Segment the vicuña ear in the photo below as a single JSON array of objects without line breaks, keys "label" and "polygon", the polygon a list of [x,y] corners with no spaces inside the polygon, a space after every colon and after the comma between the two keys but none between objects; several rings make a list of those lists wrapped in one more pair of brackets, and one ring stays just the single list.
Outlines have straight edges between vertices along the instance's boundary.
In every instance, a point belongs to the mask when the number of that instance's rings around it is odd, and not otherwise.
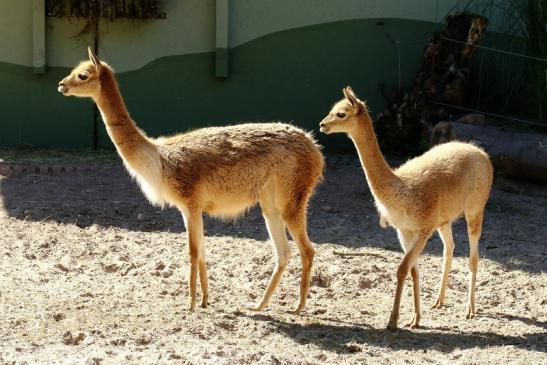
[{"label": "vicu\u00f1a ear", "polygon": [[102,69],[102,65],[100,60],[99,59],[94,53],[91,48],[91,47],[88,46],[88,51],[89,59],[92,63],[97,71],[99,71]]},{"label": "vicu\u00f1a ear", "polygon": [[343,89],[344,97],[350,102],[352,106],[356,107],[358,103],[357,98],[355,94],[350,86],[348,86]]},{"label": "vicu\u00f1a ear", "polygon": [[350,86],[346,86],[343,90],[344,95],[349,102],[350,102],[353,107],[357,109],[357,114],[361,114],[365,109],[366,107],[363,101],[359,100]]}]

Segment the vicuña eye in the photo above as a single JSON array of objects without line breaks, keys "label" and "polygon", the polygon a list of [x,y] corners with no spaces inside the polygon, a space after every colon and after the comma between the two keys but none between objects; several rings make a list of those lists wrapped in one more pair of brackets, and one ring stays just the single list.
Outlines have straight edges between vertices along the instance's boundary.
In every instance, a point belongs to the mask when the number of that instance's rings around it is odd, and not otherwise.
[{"label": "vicu\u00f1a eye", "polygon": [[81,73],[77,75],[79,76],[78,77],[79,79],[84,81],[88,79],[88,75],[87,74],[83,74]]},{"label": "vicu\u00f1a eye", "polygon": [[347,115],[344,113],[338,113],[335,115],[339,118],[343,118]]}]

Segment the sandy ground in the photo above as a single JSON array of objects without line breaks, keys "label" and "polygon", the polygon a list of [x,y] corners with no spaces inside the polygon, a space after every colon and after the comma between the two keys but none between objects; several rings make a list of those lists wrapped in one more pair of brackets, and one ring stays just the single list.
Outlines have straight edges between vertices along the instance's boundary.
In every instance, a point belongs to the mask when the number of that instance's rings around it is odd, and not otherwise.
[{"label": "sandy ground", "polygon": [[[172,209],[162,211],[150,206],[119,164],[84,165],[75,172],[26,174],[0,177],[0,364],[65,363],[72,364],[221,364],[486,363],[547,364],[547,252],[547,188],[497,179],[487,210],[480,248],[477,300],[478,314],[474,320],[464,320],[467,291],[467,237],[463,221],[454,225],[456,248],[445,308],[431,310],[441,272],[442,244],[436,235],[430,241],[421,260],[422,329],[386,332],[395,286],[395,272],[402,255],[394,230],[381,230],[361,168],[354,156],[338,155],[329,157],[325,180],[314,197],[309,212],[309,232],[317,250],[311,293],[305,313],[297,317],[289,313],[297,301],[300,266],[297,250],[269,309],[257,315],[246,310],[246,304],[260,299],[274,264],[272,250],[259,210],[255,209],[238,222],[223,222],[207,218],[207,255],[210,284],[210,308],[186,312],[187,274],[186,236],[180,215]],[[410,284],[403,297],[400,326],[412,317]],[[365,256],[341,257],[334,252],[361,253]]]}]

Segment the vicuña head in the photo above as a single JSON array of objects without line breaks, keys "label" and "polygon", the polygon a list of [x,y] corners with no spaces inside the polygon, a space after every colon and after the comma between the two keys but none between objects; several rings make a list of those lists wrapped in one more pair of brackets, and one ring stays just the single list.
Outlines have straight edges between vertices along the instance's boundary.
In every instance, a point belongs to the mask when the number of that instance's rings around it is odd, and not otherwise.
[{"label": "vicu\u00f1a head", "polygon": [[328,115],[324,118],[320,124],[320,131],[327,134],[336,133],[351,133],[359,129],[362,117],[369,118],[368,110],[364,102],[357,98],[351,87],[349,86],[342,89],[345,98],[336,103],[331,110]]},{"label": "vicu\u00f1a head", "polygon": [[104,70],[106,70],[111,73],[111,68],[105,63],[100,61],[90,48],[88,46],[89,61],[83,61],[76,67],[73,70],[69,75],[59,82],[58,91],[66,96],[89,97],[94,97],[100,92],[101,86],[100,77]]}]

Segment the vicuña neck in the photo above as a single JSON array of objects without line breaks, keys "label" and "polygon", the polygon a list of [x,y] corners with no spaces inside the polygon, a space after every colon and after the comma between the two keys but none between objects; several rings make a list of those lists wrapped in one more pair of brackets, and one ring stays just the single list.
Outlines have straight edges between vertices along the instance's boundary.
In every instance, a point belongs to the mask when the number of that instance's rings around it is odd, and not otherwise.
[{"label": "vicu\u00f1a neck", "polygon": [[135,122],[131,119],[119,90],[119,88],[114,76],[109,70],[104,70],[101,75],[101,91],[94,99],[100,111],[108,133],[120,155],[127,161],[132,159],[135,154],[144,149],[151,146],[151,142],[141,130],[136,126]]},{"label": "vicu\u00f1a neck", "polygon": [[359,126],[356,130],[349,133],[349,136],[354,143],[359,155],[360,161],[365,172],[366,178],[372,193],[376,199],[384,201],[385,199],[390,200],[390,198],[398,189],[400,184],[400,180],[394,173],[387,163],[382,154],[368,113],[364,111],[361,117]]}]

